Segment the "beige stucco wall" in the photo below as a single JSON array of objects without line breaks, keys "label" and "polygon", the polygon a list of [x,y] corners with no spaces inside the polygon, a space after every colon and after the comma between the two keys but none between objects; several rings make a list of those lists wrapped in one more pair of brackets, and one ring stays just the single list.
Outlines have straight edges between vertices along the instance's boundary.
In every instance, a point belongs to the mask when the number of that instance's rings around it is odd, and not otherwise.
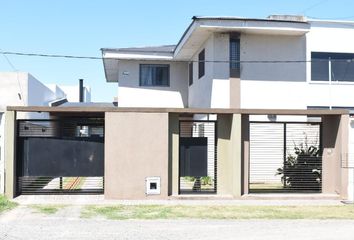
[{"label": "beige stucco wall", "polygon": [[349,140],[349,124],[350,118],[349,120],[349,115],[342,115],[341,117],[341,121],[340,125],[341,129],[341,136],[342,140],[339,147],[341,148],[340,169],[341,180],[340,185],[340,190],[342,199],[348,199],[348,195],[349,175],[349,170],[348,168],[344,168],[343,164],[344,156],[347,156],[349,151],[349,144],[348,146]]},{"label": "beige stucco wall", "polygon": [[179,192],[179,138],[179,115],[177,114],[169,114],[169,179],[169,195],[172,195],[177,196]]},{"label": "beige stucco wall", "polygon": [[241,140],[241,114],[225,114],[223,115],[218,115],[217,131],[218,135],[217,136],[217,182],[217,195],[221,196],[240,197],[242,194],[242,182],[241,175],[242,177]]},{"label": "beige stucco wall", "polygon": [[[105,198],[110,199],[165,199],[168,195],[168,163],[169,155],[168,151],[169,147],[168,130],[169,118],[167,113],[133,113],[107,112],[105,115]],[[161,195],[145,195],[145,177],[161,177]]]},{"label": "beige stucco wall", "polygon": [[348,151],[347,147],[348,145],[348,127],[349,115],[343,115],[341,116],[324,116],[322,119],[323,123],[322,128],[323,159],[322,174],[322,192],[329,194],[339,194],[344,200],[347,196],[348,174],[346,169],[342,168],[342,159]]}]

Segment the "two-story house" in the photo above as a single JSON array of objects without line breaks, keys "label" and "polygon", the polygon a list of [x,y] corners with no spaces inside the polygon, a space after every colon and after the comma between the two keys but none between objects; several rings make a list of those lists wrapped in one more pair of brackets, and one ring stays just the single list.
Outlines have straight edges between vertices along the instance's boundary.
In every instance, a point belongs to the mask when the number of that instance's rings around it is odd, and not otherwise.
[{"label": "two-story house", "polygon": [[[102,48],[104,69],[107,82],[118,82],[119,107],[151,107],[196,108],[273,109],[334,109],[339,108],[354,109],[354,99],[354,21],[345,21],[308,19],[302,16],[272,15],[264,19],[233,17],[194,17],[176,45],[169,45],[152,47],[110,48]],[[286,162],[294,152],[293,148],[311,144],[320,150],[323,143],[321,136],[321,120],[313,117],[300,116],[250,115],[250,181],[254,183],[256,191],[259,185],[270,181],[270,189],[276,182],[285,181],[281,179],[282,174],[273,170]],[[338,157],[346,160],[354,158],[354,124],[350,122],[348,155]],[[353,195],[353,174],[349,174],[349,195]],[[196,114],[193,119],[210,119]],[[207,171],[214,167],[212,163]],[[289,147],[293,141],[295,146]]]},{"label": "two-story house", "polygon": [[[5,191],[7,196],[12,197],[22,194],[91,193],[103,193],[107,199],[161,199],[198,197],[239,198],[262,198],[270,196],[282,197],[296,197],[336,199],[353,199],[354,193],[354,124],[347,109],[354,107],[353,87],[354,71],[352,60],[354,56],[354,22],[347,22],[311,20],[298,16],[276,16],[265,19],[252,19],[229,17],[195,17],[177,44],[158,47],[103,49],[103,60],[107,82],[118,82],[118,107],[97,105],[67,107],[44,103],[34,107],[13,106],[6,108],[5,119]],[[21,119],[20,114],[39,114],[47,114],[47,120]],[[14,84],[11,97],[18,101],[18,91],[28,93],[24,87],[19,90]],[[12,78],[11,83],[16,84],[16,78]],[[41,96],[37,92],[33,97]],[[50,88],[55,92],[59,89]]]},{"label": "two-story house", "polygon": [[271,16],[266,19],[253,19],[233,17],[195,17],[176,45],[136,48],[102,49],[106,78],[107,82],[118,82],[119,107],[175,107],[204,108],[252,108],[297,109],[340,107],[353,108],[354,100],[352,96],[354,75],[354,47],[351,43],[354,38],[354,22],[314,20],[298,16]]}]

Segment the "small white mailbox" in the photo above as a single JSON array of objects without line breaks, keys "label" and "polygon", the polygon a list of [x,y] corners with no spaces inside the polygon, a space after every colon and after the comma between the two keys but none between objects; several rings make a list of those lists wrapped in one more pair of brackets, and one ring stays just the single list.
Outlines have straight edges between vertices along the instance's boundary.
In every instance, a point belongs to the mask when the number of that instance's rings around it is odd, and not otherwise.
[{"label": "small white mailbox", "polygon": [[160,193],[160,177],[146,177],[146,181],[145,179],[146,185],[146,195],[159,195]]}]

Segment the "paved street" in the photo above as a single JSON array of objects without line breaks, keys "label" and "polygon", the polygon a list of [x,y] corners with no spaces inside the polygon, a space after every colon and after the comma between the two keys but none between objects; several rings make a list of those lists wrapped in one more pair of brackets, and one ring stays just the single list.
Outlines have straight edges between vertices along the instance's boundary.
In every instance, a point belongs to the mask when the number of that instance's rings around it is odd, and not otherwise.
[{"label": "paved street", "polygon": [[119,221],[100,219],[84,219],[80,218],[81,206],[74,206],[61,209],[55,214],[45,214],[36,212],[27,206],[21,206],[13,210],[5,213],[0,216],[0,239],[103,239],[201,239],[205,240],[212,239],[248,239],[277,240],[308,239],[312,240],[341,239],[354,239],[354,221],[340,220],[239,220],[235,221],[223,220],[135,220]]}]

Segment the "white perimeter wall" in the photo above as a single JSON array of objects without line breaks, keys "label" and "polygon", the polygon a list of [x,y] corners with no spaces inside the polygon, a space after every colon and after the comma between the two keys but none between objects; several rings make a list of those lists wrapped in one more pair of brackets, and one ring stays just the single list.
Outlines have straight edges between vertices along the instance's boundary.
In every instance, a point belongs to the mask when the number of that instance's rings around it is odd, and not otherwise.
[{"label": "white perimeter wall", "polygon": [[[140,62],[138,61],[125,61],[121,60],[119,63],[119,77],[118,100],[118,107],[173,107],[180,108],[187,107],[188,101],[188,64],[186,63],[161,62],[145,61]],[[139,86],[139,65],[142,64],[170,64],[170,87],[157,87]],[[122,74],[124,72],[130,73],[128,75]]]}]

